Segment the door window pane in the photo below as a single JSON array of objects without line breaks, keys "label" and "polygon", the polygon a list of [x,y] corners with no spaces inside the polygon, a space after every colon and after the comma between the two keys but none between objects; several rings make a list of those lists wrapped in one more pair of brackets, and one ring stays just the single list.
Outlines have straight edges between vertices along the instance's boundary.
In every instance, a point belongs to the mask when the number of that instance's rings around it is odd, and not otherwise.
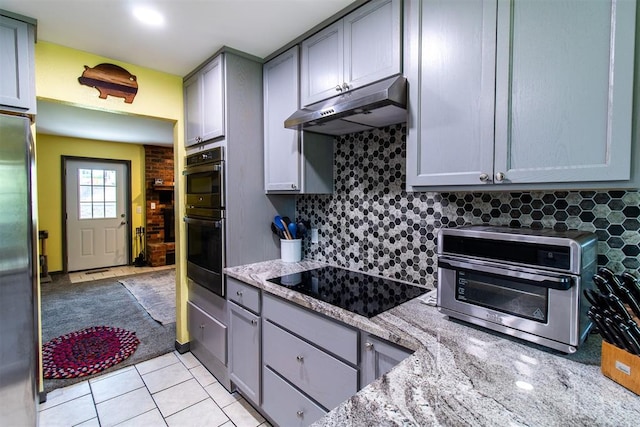
[{"label": "door window pane", "polygon": [[117,218],[117,204],[116,195],[117,179],[115,170],[93,169],[78,169],[78,175],[79,219]]}]

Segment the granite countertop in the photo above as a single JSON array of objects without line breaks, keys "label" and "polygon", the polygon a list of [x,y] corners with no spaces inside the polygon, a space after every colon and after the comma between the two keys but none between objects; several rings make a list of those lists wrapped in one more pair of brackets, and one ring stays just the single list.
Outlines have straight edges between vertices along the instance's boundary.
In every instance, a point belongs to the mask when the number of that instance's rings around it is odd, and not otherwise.
[{"label": "granite countertop", "polygon": [[600,337],[593,334],[575,355],[566,355],[457,321],[450,320],[435,308],[415,299],[368,319],[265,280],[327,265],[313,260],[290,264],[275,260],[225,269],[227,275],[385,339],[416,351],[388,373],[364,388],[313,425],[320,426],[351,425],[377,425],[430,426],[434,425],[479,426],[636,426],[640,417],[640,397],[602,375],[600,369]]}]

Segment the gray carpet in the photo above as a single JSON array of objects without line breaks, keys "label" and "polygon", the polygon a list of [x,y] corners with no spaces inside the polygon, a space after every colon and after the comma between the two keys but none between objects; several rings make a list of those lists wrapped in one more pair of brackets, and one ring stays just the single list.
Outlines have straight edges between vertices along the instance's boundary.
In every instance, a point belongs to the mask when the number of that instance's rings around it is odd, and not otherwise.
[{"label": "gray carpet", "polygon": [[175,269],[164,270],[148,274],[143,274],[124,277],[117,280],[122,284],[131,292],[140,304],[149,314],[154,319],[164,325],[176,322],[176,302],[175,279]]},{"label": "gray carpet", "polygon": [[[41,287],[42,309],[42,338],[44,343],[61,335],[92,326],[109,326],[123,328],[136,333],[140,343],[134,354],[124,361],[95,375],[69,379],[44,379],[44,388],[46,392],[82,381],[171,352],[174,348],[175,338],[175,323],[163,325],[152,318],[129,291],[116,278],[112,278],[74,284],[70,283],[67,275],[54,275],[52,283],[44,283]],[[158,273],[146,273],[137,276],[151,276]]]}]

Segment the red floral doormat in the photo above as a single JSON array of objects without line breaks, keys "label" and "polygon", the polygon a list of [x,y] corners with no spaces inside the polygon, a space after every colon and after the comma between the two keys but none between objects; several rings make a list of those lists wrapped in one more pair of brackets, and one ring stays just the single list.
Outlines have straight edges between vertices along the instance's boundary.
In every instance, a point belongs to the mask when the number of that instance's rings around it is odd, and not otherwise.
[{"label": "red floral doormat", "polygon": [[43,360],[44,378],[53,379],[81,377],[94,374],[121,362],[134,353],[140,341],[133,332],[118,328],[103,326],[99,326],[76,331],[56,338],[43,345]]}]

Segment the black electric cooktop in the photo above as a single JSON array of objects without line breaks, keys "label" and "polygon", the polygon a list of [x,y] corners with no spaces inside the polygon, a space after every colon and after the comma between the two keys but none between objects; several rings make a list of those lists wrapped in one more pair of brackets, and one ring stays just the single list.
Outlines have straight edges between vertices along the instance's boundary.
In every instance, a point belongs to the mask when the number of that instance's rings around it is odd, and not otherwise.
[{"label": "black electric cooktop", "polygon": [[296,291],[363,316],[370,318],[427,292],[428,289],[383,278],[334,267],[324,267],[267,280],[273,283],[284,286]]}]

